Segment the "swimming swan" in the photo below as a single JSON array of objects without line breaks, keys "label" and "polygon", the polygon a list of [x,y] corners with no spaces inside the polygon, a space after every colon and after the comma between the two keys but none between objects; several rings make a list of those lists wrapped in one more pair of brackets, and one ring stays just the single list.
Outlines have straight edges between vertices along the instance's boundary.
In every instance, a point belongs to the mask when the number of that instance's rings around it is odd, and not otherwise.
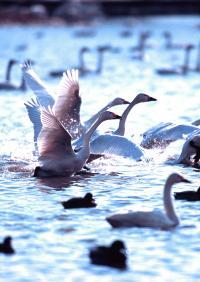
[{"label": "swimming swan", "polygon": [[38,139],[39,158],[38,160],[40,164],[35,170],[34,176],[39,177],[65,176],[69,176],[80,171],[89,157],[90,153],[90,147],[89,143],[91,135],[102,122],[106,120],[117,119],[121,117],[108,111],[102,113],[95,123],[91,127],[84,135],[83,146],[81,150],[77,153],[75,153],[72,147],[71,142],[72,138],[60,121],[56,118],[55,113],[46,110],[42,108],[41,115],[41,120],[43,126]]},{"label": "swimming swan", "polygon": [[171,196],[171,189],[173,185],[177,183],[184,182],[190,183],[191,182],[184,178],[180,175],[176,173],[172,173],[167,179],[164,187],[163,196],[163,200],[164,208],[165,212],[159,211],[156,209],[152,211],[148,212],[143,211],[123,213],[121,214],[115,214],[106,218],[107,222],[113,226],[111,227],[146,227],[155,228],[168,229],[179,225],[179,220],[175,212]]},{"label": "swimming swan", "polygon": [[143,152],[138,145],[137,145],[132,141],[125,137],[124,138],[125,130],[125,125],[128,115],[133,107],[137,104],[144,102],[156,101],[156,99],[146,94],[142,93],[139,93],[128,106],[123,113],[119,123],[119,125],[116,131],[115,131],[110,134],[106,134],[98,136],[98,137],[91,141],[90,145],[92,154],[98,154],[103,155],[110,154],[124,157],[128,157],[138,161],[143,156]]},{"label": "swimming swan", "polygon": [[141,146],[147,149],[150,149],[158,147],[165,147],[169,145],[172,142],[176,141],[180,139],[183,139],[188,135],[198,130],[200,130],[197,126],[189,124],[176,124],[169,122],[162,122],[155,126],[154,126],[143,133],[143,138],[141,144]]}]

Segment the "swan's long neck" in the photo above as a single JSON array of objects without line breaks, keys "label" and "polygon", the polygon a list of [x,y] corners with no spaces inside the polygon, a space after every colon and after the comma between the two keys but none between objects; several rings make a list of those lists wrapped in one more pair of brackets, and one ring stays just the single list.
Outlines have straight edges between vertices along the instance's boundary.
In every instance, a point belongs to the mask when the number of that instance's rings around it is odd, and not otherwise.
[{"label": "swan's long neck", "polygon": [[104,52],[100,50],[99,49],[98,54],[97,67],[95,72],[98,74],[102,72],[103,62],[103,54]]},{"label": "swan's long neck", "polygon": [[183,73],[186,73],[188,71],[189,67],[189,62],[190,58],[191,48],[190,50],[189,48],[185,50],[185,54],[183,68]]},{"label": "swan's long neck", "polygon": [[196,69],[197,72],[200,72],[200,43],[199,45],[197,55]]},{"label": "swan's long neck", "polygon": [[128,106],[123,113],[119,122],[119,125],[117,130],[112,133],[116,135],[124,136],[125,132],[125,126],[126,120],[128,116],[129,113],[133,107],[137,104],[141,102],[137,97],[128,105]]},{"label": "swan's long neck", "polygon": [[83,145],[82,149],[78,152],[79,157],[81,157],[83,161],[84,159],[85,161],[89,158],[90,152],[90,144],[89,142],[92,135],[96,129],[104,120],[105,119],[99,118],[87,131],[83,137]]},{"label": "swan's long neck", "polygon": [[164,207],[168,218],[176,225],[179,223],[179,220],[175,212],[175,211],[172,200],[171,195],[171,189],[173,184],[174,184],[173,180],[169,178],[166,182],[164,189],[164,193],[163,197],[164,203]]},{"label": "swan's long neck", "polygon": [[95,114],[88,120],[85,122],[86,130],[90,127],[91,127],[91,126],[97,119],[100,115],[102,113],[107,110],[113,106],[113,103],[111,102],[109,103],[99,111]]},{"label": "swan's long neck", "polygon": [[14,63],[11,61],[9,61],[6,71],[6,77],[5,78],[7,82],[10,82],[11,74],[11,69]]},{"label": "swan's long neck", "polygon": [[26,83],[24,77],[22,76],[21,84],[20,84],[19,88],[22,90],[26,90]]}]

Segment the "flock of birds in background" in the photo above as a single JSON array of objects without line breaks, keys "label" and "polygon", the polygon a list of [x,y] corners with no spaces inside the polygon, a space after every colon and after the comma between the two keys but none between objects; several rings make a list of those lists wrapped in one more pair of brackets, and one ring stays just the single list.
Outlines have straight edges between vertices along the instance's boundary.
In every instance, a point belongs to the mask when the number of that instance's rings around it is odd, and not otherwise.
[{"label": "flock of birds in background", "polygon": [[[53,70],[48,74],[53,77],[62,77],[55,91],[46,86],[32,67],[33,62],[27,61],[21,65],[22,73],[22,80],[19,86],[13,85],[10,78],[12,66],[18,62],[10,59],[7,69],[5,82],[0,82],[0,90],[25,90],[27,85],[34,92],[35,97],[24,103],[34,131],[34,141],[35,149],[34,153],[38,158],[38,164],[35,169],[33,177],[42,177],[69,176],[89,169],[87,164],[100,157],[112,155],[129,158],[139,161],[145,158],[145,150],[153,148],[166,148],[171,142],[187,137],[179,157],[174,163],[181,163],[199,168],[200,150],[200,120],[195,121],[191,124],[183,124],[161,123],[143,133],[143,139],[141,144],[137,144],[130,138],[125,137],[126,120],[133,107],[140,103],[156,101],[156,99],[144,93],[140,93],[130,102],[120,97],[114,99],[88,120],[83,122],[80,117],[81,98],[79,94],[79,76],[91,72],[86,67],[84,61],[84,54],[91,51],[88,47],[82,47],[79,54],[79,66],[71,70]],[[167,230],[179,225],[179,219],[175,211],[171,197],[171,189],[174,184],[182,182],[191,183],[178,173],[172,173],[167,179],[163,191],[163,201],[164,211],[154,210],[150,212],[138,211],[112,215],[105,218],[112,227],[143,227],[158,228]],[[109,247],[99,246],[91,250],[89,255],[92,263],[125,269],[127,258],[125,251],[125,244],[120,240],[116,240]],[[184,64],[177,69],[159,69],[155,71],[161,75],[185,74],[190,71],[189,62],[190,53],[194,46],[190,45],[173,44],[170,32],[165,32],[164,36],[166,40],[166,49],[183,49],[185,53]],[[97,206],[92,194],[88,193],[82,198],[74,198],[61,203],[65,209],[78,208],[93,208]],[[151,34],[147,32],[141,32],[138,44],[130,51],[139,53],[134,59],[144,60],[144,51],[149,47],[147,40]],[[100,134],[96,129],[103,121],[119,119],[119,124],[115,131],[104,134]],[[200,189],[196,191],[175,192],[175,199],[182,199],[190,201],[200,201]],[[0,252],[7,254],[16,253],[11,244],[12,238],[8,235],[0,245]],[[101,73],[103,65],[103,53],[113,49],[109,46],[98,47],[98,61],[96,70],[97,74]],[[109,111],[110,108],[119,105],[127,105],[121,116]],[[200,72],[200,54],[198,54],[197,64],[193,71]],[[129,36],[125,32],[123,36]]]}]

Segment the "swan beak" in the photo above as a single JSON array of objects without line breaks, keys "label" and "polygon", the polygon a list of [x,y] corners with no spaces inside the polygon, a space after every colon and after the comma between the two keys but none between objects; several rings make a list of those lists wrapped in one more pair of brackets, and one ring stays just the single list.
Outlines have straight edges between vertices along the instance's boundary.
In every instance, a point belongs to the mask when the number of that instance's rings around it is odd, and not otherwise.
[{"label": "swan beak", "polygon": [[120,116],[116,114],[114,114],[113,117],[113,119],[121,119],[121,116]]},{"label": "swan beak", "polygon": [[189,183],[193,183],[191,181],[184,178],[183,177],[182,182]]},{"label": "swan beak", "polygon": [[123,104],[130,104],[130,102],[126,100],[123,100]]},{"label": "swan beak", "polygon": [[149,95],[149,99],[147,100],[152,101],[157,101],[157,99],[150,96]]}]

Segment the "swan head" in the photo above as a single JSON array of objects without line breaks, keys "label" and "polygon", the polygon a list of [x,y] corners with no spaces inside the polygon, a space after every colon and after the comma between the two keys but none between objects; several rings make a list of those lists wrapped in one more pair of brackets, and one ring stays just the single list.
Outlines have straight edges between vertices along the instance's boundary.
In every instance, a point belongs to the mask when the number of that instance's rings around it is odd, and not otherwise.
[{"label": "swan head", "polygon": [[81,48],[80,49],[81,54],[82,53],[91,51],[90,50],[90,48],[85,46]]},{"label": "swan head", "polygon": [[135,99],[139,102],[144,102],[157,101],[157,99],[148,95],[148,94],[143,93],[139,93],[135,98],[134,101]]},{"label": "swan head", "polygon": [[97,49],[99,52],[103,52],[108,51],[112,49],[110,45],[105,45],[101,46],[98,46]]},{"label": "swan head", "polygon": [[15,64],[19,62],[15,59],[10,59],[9,61],[9,65],[14,65]]},{"label": "swan head", "polygon": [[10,236],[6,236],[4,239],[3,244],[6,245],[11,245],[12,237]]},{"label": "swan head", "polygon": [[195,136],[189,141],[189,145],[197,150],[200,150],[200,136]]},{"label": "swan head", "polygon": [[125,104],[130,104],[130,102],[122,98],[119,97],[115,98],[112,102],[112,104],[113,106]]},{"label": "swan head", "polygon": [[122,251],[126,249],[124,242],[120,240],[116,240],[111,244],[111,248],[116,251],[119,252],[117,251]]},{"label": "swan head", "polygon": [[100,118],[102,121],[116,119],[121,119],[121,116],[118,115],[114,113],[109,111],[107,111],[103,112],[100,116]]},{"label": "swan head", "polygon": [[181,175],[177,173],[173,173],[168,177],[167,182],[170,182],[172,184],[180,183],[182,182],[187,183],[191,183],[191,181],[189,181],[189,180],[185,178]]}]

